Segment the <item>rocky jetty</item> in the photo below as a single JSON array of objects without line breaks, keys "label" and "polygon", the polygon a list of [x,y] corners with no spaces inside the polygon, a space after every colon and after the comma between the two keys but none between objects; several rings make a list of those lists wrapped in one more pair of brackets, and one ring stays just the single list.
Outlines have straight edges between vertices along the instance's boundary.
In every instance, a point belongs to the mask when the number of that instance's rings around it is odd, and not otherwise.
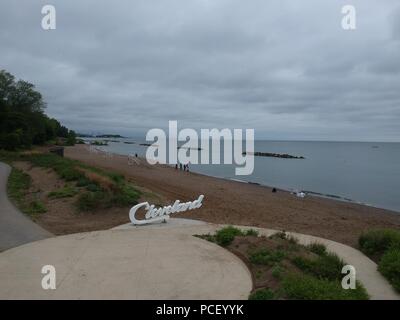
[{"label": "rocky jetty", "polygon": [[[296,156],[288,154],[269,153],[265,152],[250,152],[247,154],[251,155],[265,157],[271,157],[289,159],[305,159],[305,157],[301,156]],[[245,155],[248,153],[244,152],[241,154]]]}]

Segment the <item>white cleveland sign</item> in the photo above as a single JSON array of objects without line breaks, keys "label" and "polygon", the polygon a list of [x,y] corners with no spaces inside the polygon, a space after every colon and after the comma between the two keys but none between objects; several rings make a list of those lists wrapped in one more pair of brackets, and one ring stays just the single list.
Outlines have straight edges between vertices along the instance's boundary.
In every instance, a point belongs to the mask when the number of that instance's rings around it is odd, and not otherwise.
[{"label": "white cleveland sign", "polygon": [[[155,205],[150,205],[147,201],[136,205],[131,208],[129,214],[130,219],[133,224],[138,225],[146,224],[156,222],[164,221],[169,219],[170,214],[187,211],[188,210],[198,209],[202,206],[202,202],[204,198],[204,195],[200,195],[198,199],[190,202],[181,203],[177,199],[173,205],[156,208]],[[136,213],[140,208],[143,208],[147,211],[145,215],[145,219],[141,220],[136,220]]]}]

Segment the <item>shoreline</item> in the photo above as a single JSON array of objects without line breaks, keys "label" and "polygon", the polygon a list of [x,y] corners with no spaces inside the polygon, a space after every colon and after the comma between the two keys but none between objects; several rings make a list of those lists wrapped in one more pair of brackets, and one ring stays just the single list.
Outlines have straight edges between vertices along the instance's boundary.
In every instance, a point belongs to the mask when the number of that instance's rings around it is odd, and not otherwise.
[{"label": "shoreline", "polygon": [[205,195],[204,205],[203,209],[196,212],[178,214],[179,217],[195,219],[216,223],[245,225],[257,227],[264,227],[308,234],[333,240],[353,246],[357,245],[358,236],[364,231],[375,228],[389,228],[400,229],[400,216],[397,212],[365,205],[317,196],[310,195],[305,198],[299,198],[285,190],[278,189],[278,193],[272,193],[272,188],[268,186],[236,181],[224,178],[210,176],[195,172],[183,172],[166,165],[149,166],[142,157],[139,164],[128,165],[128,156],[116,154],[104,156],[106,152],[92,153],[86,144],[65,148],[65,157],[75,159],[93,165],[119,172],[125,175],[136,184],[158,193],[171,202],[178,200],[187,201],[201,194]]},{"label": "shoreline", "polygon": [[[309,196],[327,199],[366,206],[377,209],[380,209],[388,211],[393,212],[400,215],[400,208],[399,210],[387,207],[371,204],[363,201],[350,198],[348,196],[335,194],[324,193],[317,191],[301,189],[297,189],[292,187],[280,185],[270,185],[265,183],[252,181],[248,181],[236,178],[231,177],[219,176],[196,171],[192,169],[191,172],[197,174],[209,177],[248,184],[255,185],[272,189],[272,188],[276,188],[278,191],[291,193],[302,192],[306,193],[306,196],[311,197]],[[107,154],[111,154],[117,156],[124,156],[128,157],[129,155],[122,153],[118,153],[104,150],[95,145],[91,145],[86,143],[84,144],[90,146],[97,150],[97,152]],[[174,168],[174,166],[169,164],[165,164],[161,165],[170,168]],[[142,156],[138,156],[138,158],[145,162],[146,158]],[[134,143],[139,144],[138,141]]]}]

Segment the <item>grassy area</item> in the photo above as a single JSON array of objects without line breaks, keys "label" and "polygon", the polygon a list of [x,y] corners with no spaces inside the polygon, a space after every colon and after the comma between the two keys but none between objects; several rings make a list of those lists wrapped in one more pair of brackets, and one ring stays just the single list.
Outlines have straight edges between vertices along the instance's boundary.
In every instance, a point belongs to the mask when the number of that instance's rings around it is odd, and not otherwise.
[{"label": "grassy area", "polygon": [[21,204],[23,200],[25,194],[31,185],[31,180],[30,176],[24,173],[23,171],[13,168],[10,174],[7,184],[8,196],[18,204]]},{"label": "grassy area", "polygon": [[25,197],[31,185],[31,177],[20,170],[13,168],[10,174],[7,185],[7,189],[8,195],[15,203],[21,210],[21,211],[34,218],[38,214],[46,212],[47,210],[44,204],[39,200],[29,200]]},{"label": "grassy area", "polygon": [[[35,153],[23,153],[0,151],[0,160],[10,163],[14,161],[28,161],[35,166],[54,170],[60,178],[64,180],[68,185],[60,189],[52,191],[48,195],[50,199],[73,197],[79,193],[76,203],[78,209],[84,211],[92,211],[101,208],[108,208],[116,206],[124,207],[137,204],[141,193],[133,185],[126,181],[124,176],[117,173],[90,166],[78,161],[65,158],[53,154]],[[16,193],[21,192],[16,197],[22,198],[24,187],[21,185],[17,185],[18,181],[13,180],[23,179],[21,176],[22,172],[14,171],[14,175],[10,178],[13,186],[9,193]],[[31,209],[22,211],[29,213],[37,213],[46,211],[44,205],[38,201],[34,201],[29,205]],[[20,204],[16,198],[16,203]]]},{"label": "grassy area", "polygon": [[341,283],[343,276],[342,269],[345,264],[337,255],[327,251],[324,245],[316,243],[305,246],[299,244],[297,240],[283,232],[279,232],[269,237],[261,236],[254,230],[244,231],[231,226],[220,229],[214,235],[198,235],[198,237],[214,242],[226,248],[244,260],[253,275],[255,290],[250,294],[249,299],[254,300],[288,299],[309,300],[363,300],[369,298],[367,292],[359,282],[356,283],[356,289],[343,289]]},{"label": "grassy area", "polygon": [[48,194],[48,197],[51,198],[55,199],[72,197],[78,194],[79,190],[76,188],[70,185],[66,185],[66,186],[57,190],[53,191]]},{"label": "grassy area", "polygon": [[379,230],[372,230],[361,235],[359,239],[359,243],[360,249],[378,263],[378,271],[384,276],[385,276],[395,289],[400,292],[400,230],[384,229]]},{"label": "grassy area", "polygon": [[[33,165],[53,169],[61,178],[67,182],[75,182],[75,186],[84,190],[84,192],[81,192],[77,200],[77,209],[84,211],[89,211],[101,208],[108,208],[116,206],[122,207],[136,205],[141,193],[125,180],[124,176],[114,172],[110,172],[84,164],[78,161],[64,158],[50,154],[34,154],[26,157]],[[58,197],[74,196],[77,192],[76,188],[70,187],[62,190],[54,191],[51,196]]]}]

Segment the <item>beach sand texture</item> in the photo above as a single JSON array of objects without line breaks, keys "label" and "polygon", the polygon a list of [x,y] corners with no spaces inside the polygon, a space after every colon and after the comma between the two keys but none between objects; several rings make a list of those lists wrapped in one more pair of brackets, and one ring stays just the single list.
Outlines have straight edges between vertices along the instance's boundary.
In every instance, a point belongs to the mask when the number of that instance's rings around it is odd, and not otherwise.
[{"label": "beach sand texture", "polygon": [[312,196],[300,199],[286,191],[279,191],[272,194],[272,188],[211,177],[190,172],[184,172],[165,165],[148,165],[144,158],[136,163],[128,162],[128,157],[121,155],[106,155],[90,152],[88,145],[77,145],[65,148],[65,156],[74,159],[90,164],[122,173],[136,184],[160,194],[171,203],[178,199],[182,201],[188,201],[198,197],[201,193],[205,195],[203,207],[198,210],[178,214],[174,216],[201,220],[214,223],[244,225],[296,232],[317,236],[340,242],[355,247],[359,236],[363,231],[375,228],[391,228],[400,229],[400,214],[388,210]]}]

